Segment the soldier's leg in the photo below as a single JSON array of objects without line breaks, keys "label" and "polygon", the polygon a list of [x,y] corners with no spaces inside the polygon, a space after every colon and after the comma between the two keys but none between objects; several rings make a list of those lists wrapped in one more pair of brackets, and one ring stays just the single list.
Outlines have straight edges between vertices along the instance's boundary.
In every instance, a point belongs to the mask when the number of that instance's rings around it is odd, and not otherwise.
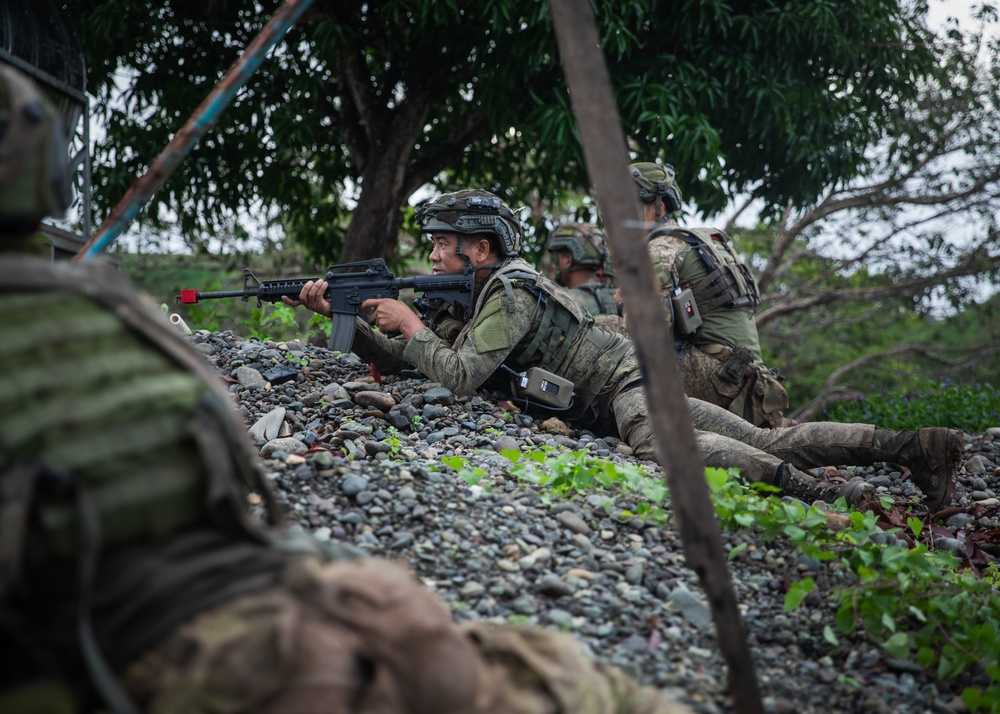
[{"label": "soldier's leg", "polygon": [[771,429],[758,428],[728,411],[717,406],[695,399],[688,399],[689,412],[695,428],[726,436],[775,456],[800,468],[842,464],[870,464],[879,459],[873,457],[875,426],[866,424],[819,422],[804,423],[791,427]]},{"label": "soldier's leg", "polygon": [[914,483],[924,492],[928,507],[934,511],[949,502],[954,492],[957,470],[960,465],[964,447],[961,431],[935,427],[920,429],[915,432],[878,429],[871,424],[815,422],[774,429],[761,429],[712,404],[689,398],[689,410],[695,428],[714,432],[732,438],[768,453],[800,469],[830,465],[867,465],[886,461],[903,465],[910,469]]},{"label": "soldier's leg", "polygon": [[[748,442],[753,433],[771,430],[757,429],[722,408],[695,400],[689,400],[689,407],[694,424],[697,447],[705,465],[710,467],[739,469],[741,477],[748,482],[761,482],[779,487],[784,492],[809,501],[822,500],[831,502],[842,496],[854,504],[871,495],[873,489],[865,485],[861,479],[852,479],[847,485],[836,485],[820,481],[800,471],[775,454],[769,454]],[[652,430],[642,387],[622,392],[611,404],[622,438],[632,447],[637,457],[649,460],[657,458]],[[705,425],[725,428],[729,435],[703,429]],[[744,425],[753,431],[744,432],[738,425]],[[744,436],[748,441],[739,440],[730,435]],[[719,412],[727,417],[718,417]]]},{"label": "soldier's leg", "polygon": [[719,389],[715,375],[720,371],[722,364],[716,357],[692,347],[687,350],[678,360],[678,365],[683,379],[684,391],[686,395],[727,409],[734,398],[739,392],[739,385],[734,383],[728,393],[724,393]]},{"label": "soldier's leg", "polygon": [[[744,479],[773,484],[782,464],[782,459],[728,436],[706,430],[698,423],[694,423],[698,451],[707,466],[722,468],[739,468]],[[657,460],[662,464],[663,460],[657,458],[652,426],[649,418],[643,387],[638,387],[623,392],[616,397],[611,406],[622,439],[631,446],[637,459]],[[689,404],[705,404],[696,400],[689,400]],[[724,409],[712,406],[727,415]]]}]

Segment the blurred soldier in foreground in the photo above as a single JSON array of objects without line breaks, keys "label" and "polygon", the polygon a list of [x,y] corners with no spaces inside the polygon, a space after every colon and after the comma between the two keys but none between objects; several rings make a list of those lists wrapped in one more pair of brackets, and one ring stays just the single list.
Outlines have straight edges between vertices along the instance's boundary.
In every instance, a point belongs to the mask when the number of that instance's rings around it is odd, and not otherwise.
[{"label": "blurred soldier in foreground", "polygon": [[[434,245],[430,258],[435,275],[474,273],[476,280],[472,313],[446,303],[423,320],[404,303],[389,297],[362,302],[378,332],[362,318],[356,318],[354,352],[385,374],[412,367],[461,396],[492,384],[507,398],[537,414],[554,414],[600,434],[621,437],[641,460],[657,458],[636,351],[628,338],[596,328],[593,317],[577,302],[521,258],[522,230],[515,213],[495,195],[484,190],[464,190],[436,197],[418,209],[417,220]],[[863,424],[816,423],[776,429],[762,429],[711,403],[689,397],[688,406],[702,458],[707,466],[739,469],[744,480],[777,486],[781,492],[812,501],[845,498],[854,504],[872,494],[873,488],[859,477],[843,485],[817,480],[800,469],[822,466],[890,461],[908,466],[932,511],[951,501],[964,444],[960,432],[935,427],[912,432],[886,430]],[[333,314],[325,280],[306,282],[297,300],[282,298],[290,305],[302,304],[326,316]]]},{"label": "blurred soldier in foreground", "polygon": [[[0,651],[0,712],[270,712],[279,713],[635,712],[684,712],[659,693],[586,658],[571,637],[545,630],[453,624],[441,602],[398,566],[283,533],[279,513],[245,429],[217,375],[157,311],[140,300],[122,277],[101,264],[54,264],[20,255],[44,216],[63,214],[69,195],[67,149],[54,112],[20,74],[0,68],[0,324]],[[264,501],[268,524],[260,524],[249,510],[246,497],[252,490]]]},{"label": "blurred soldier in foreground", "polygon": [[624,335],[624,319],[619,315],[613,268],[603,232],[594,225],[580,222],[567,222],[558,226],[550,233],[547,251],[553,254],[556,269],[555,281],[564,288],[594,316],[597,327]]},{"label": "blurred soldier in foreground", "polygon": [[759,293],[752,273],[736,254],[726,233],[715,228],[686,228],[674,223],[673,216],[681,207],[680,193],[675,184],[675,172],[671,165],[645,162],[630,165],[631,175],[636,184],[649,236],[649,250],[674,339],[678,362],[687,395],[725,408],[757,426],[766,427],[781,426],[789,400],[777,372],[764,366],[754,315],[759,301]]}]

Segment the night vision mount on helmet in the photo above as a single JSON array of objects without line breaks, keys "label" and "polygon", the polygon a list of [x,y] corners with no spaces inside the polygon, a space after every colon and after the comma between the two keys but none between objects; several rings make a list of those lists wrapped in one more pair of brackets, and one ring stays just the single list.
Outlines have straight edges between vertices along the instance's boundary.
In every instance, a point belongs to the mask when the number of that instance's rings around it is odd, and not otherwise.
[{"label": "night vision mount on helmet", "polygon": [[658,197],[662,198],[668,213],[673,213],[681,209],[681,194],[675,183],[675,168],[669,164],[658,164],[650,162],[641,162],[629,165],[630,174],[639,187],[638,196],[643,203],[653,203]]},{"label": "night vision mount on helmet", "polygon": [[460,236],[487,233],[494,234],[498,239],[498,247],[504,258],[514,257],[520,254],[522,242],[522,230],[516,215],[500,198],[489,192],[481,190],[465,190],[443,195],[421,206],[416,215],[422,233],[430,233],[438,231],[456,233]]}]

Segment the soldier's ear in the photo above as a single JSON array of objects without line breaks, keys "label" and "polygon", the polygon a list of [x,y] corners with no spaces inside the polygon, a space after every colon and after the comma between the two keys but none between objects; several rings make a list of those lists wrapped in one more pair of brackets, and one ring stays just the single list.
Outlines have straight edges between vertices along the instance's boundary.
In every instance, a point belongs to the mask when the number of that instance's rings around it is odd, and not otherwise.
[{"label": "soldier's ear", "polygon": [[478,237],[475,244],[475,250],[476,258],[478,259],[483,263],[487,262],[490,258],[491,253],[494,251],[494,246],[488,237]]}]

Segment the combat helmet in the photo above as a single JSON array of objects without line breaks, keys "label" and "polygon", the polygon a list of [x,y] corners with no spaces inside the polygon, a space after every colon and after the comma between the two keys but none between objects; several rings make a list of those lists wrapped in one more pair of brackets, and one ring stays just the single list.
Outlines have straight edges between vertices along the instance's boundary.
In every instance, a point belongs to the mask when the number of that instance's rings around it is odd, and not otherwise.
[{"label": "combat helmet", "polygon": [[31,84],[25,76],[8,66],[0,66],[0,227],[6,233],[18,235],[25,231],[31,231],[44,216],[62,216],[70,203],[71,193],[67,139],[58,112]]},{"label": "combat helmet", "polygon": [[640,162],[629,165],[629,170],[632,177],[638,186],[638,195],[640,200],[645,203],[651,203],[662,197],[667,213],[673,213],[681,209],[681,194],[675,183],[675,168],[669,164],[660,164],[649,162]]},{"label": "combat helmet", "polygon": [[546,251],[568,250],[572,255],[574,262],[574,267],[569,270],[586,269],[603,272],[603,274],[613,277],[606,240],[602,231],[592,224],[581,222],[567,222],[559,225],[551,231]]},{"label": "combat helmet", "polygon": [[522,231],[520,223],[511,209],[496,195],[487,191],[476,189],[444,194],[422,205],[415,216],[422,233],[431,233],[437,231],[457,233],[459,237],[458,251],[461,252],[461,239],[463,235],[488,233],[498,237],[497,246],[504,258],[519,256],[522,245]]}]

